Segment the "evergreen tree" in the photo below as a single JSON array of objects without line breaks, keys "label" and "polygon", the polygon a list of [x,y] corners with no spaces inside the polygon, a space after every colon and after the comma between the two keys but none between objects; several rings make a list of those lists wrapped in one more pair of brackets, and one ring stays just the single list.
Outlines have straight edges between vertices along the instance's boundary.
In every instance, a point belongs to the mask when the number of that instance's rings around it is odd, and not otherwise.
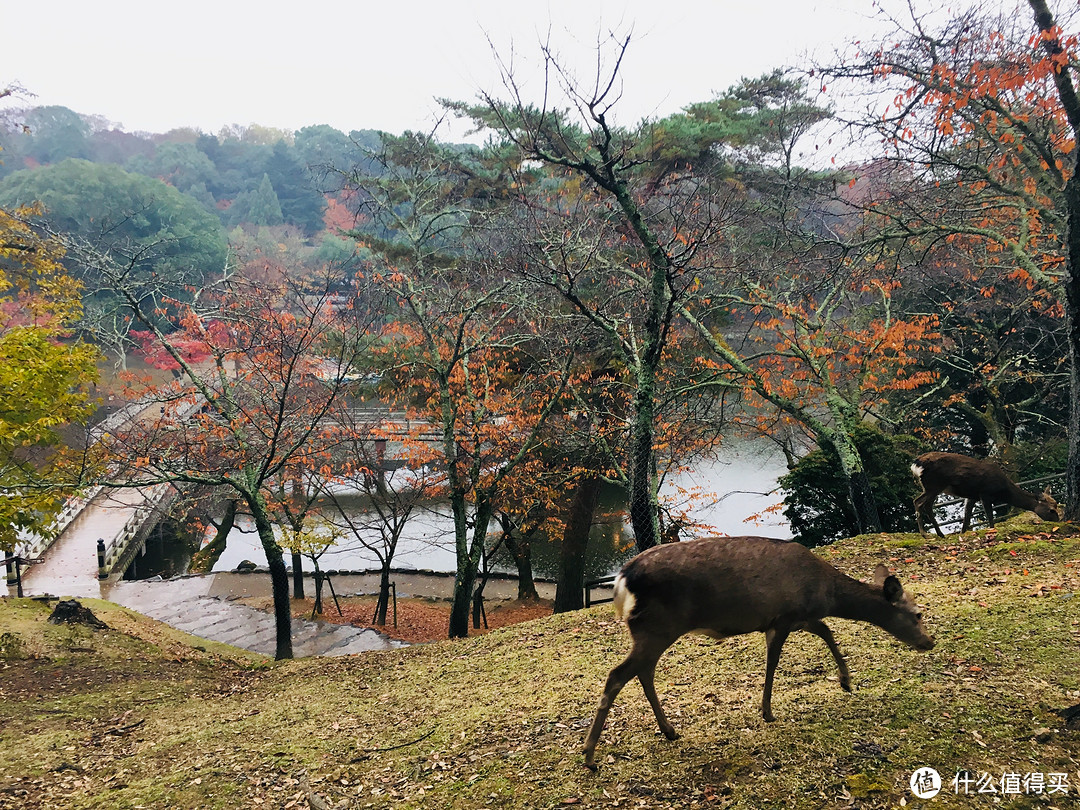
[{"label": "evergreen tree", "polygon": [[279,201],[281,214],[285,222],[295,225],[307,234],[313,234],[322,228],[322,214],[326,206],[325,199],[315,188],[312,175],[299,160],[294,149],[283,141],[278,141],[274,145],[266,166],[266,175],[271,183]]},{"label": "evergreen tree", "polygon": [[263,226],[273,226],[282,224],[283,220],[282,212],[280,203],[268,176],[264,174],[259,186],[254,190],[240,193],[228,210],[228,219],[231,225],[246,223]]}]

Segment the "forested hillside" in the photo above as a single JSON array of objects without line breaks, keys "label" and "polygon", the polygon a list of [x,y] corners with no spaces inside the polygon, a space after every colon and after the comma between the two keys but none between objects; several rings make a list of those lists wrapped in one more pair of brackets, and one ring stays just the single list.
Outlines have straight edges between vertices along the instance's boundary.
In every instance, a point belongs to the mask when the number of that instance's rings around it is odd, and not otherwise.
[{"label": "forested hillside", "polygon": [[[341,132],[326,125],[309,126],[292,133],[253,125],[232,127],[213,135],[185,128],[165,133],[127,133],[99,117],[61,107],[4,109],[0,137],[4,157],[0,172],[6,199],[12,196],[11,174],[57,166],[73,159],[119,168],[126,172],[160,180],[198,202],[201,207],[218,217],[226,230],[238,226],[290,226],[311,239],[327,229],[326,214],[342,183],[332,170],[351,167],[365,158],[364,150],[378,147],[379,134],[372,131]],[[93,170],[83,164],[68,164],[69,180],[94,182]],[[48,180],[32,181],[24,176],[17,183],[37,188],[52,184]]]}]

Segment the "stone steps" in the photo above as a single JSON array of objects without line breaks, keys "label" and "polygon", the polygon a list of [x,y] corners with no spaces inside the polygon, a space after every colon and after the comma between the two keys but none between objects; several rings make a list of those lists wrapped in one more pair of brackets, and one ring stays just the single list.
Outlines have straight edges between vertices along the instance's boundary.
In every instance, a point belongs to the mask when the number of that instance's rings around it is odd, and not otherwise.
[{"label": "stone steps", "polygon": [[[276,628],[274,615],[225,598],[189,592],[182,579],[159,582],[123,583],[108,595],[111,600],[194,636],[273,656],[276,648]],[[291,620],[294,657],[344,655],[400,647],[406,644],[388,638],[373,630],[295,617]]]}]

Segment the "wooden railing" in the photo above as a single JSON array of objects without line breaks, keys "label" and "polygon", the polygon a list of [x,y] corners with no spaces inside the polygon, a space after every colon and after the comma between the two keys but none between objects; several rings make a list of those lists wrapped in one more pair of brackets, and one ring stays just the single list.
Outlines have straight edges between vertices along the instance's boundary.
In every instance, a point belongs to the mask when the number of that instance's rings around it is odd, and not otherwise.
[{"label": "wooden railing", "polygon": [[593,598],[592,593],[593,589],[609,585],[616,579],[615,575],[605,577],[584,582],[584,606],[587,608],[592,605],[613,602],[613,596],[606,598]]}]

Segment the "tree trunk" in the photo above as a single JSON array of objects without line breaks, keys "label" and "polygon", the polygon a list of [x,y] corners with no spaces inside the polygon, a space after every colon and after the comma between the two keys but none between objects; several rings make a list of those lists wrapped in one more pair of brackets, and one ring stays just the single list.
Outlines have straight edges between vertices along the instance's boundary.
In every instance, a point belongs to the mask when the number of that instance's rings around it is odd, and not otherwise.
[{"label": "tree trunk", "polygon": [[471,598],[476,576],[486,539],[487,524],[491,517],[491,509],[486,500],[478,497],[473,519],[473,534],[470,546],[468,536],[467,505],[463,496],[454,497],[452,505],[455,517],[457,562],[453,597],[449,621],[448,638],[464,638],[468,636]]},{"label": "tree trunk", "polygon": [[848,485],[849,497],[856,519],[859,534],[878,532],[882,531],[880,518],[868,475],[865,470],[858,450],[850,434],[843,431],[836,431],[832,437],[819,437],[819,441],[830,441],[837,452],[841,468]]},{"label": "tree trunk", "polygon": [[[1080,153],[1075,149],[1064,191],[1066,209],[1065,250],[1065,274],[1062,282],[1069,361],[1070,405],[1068,436],[1069,447],[1066,474],[1066,495],[1064,518],[1068,521],[1080,521],[1080,177]],[[1075,141],[1080,140],[1080,103],[1072,77],[1073,68],[1066,57],[1053,75],[1058,94]],[[1034,12],[1036,25],[1043,34],[1041,45],[1051,59],[1066,56],[1054,19],[1045,0],[1028,0]]]},{"label": "tree trunk", "polygon": [[860,534],[882,531],[880,518],[875,499],[871,487],[869,478],[865,470],[860,469],[848,476],[849,496],[853,506]]},{"label": "tree trunk", "polygon": [[385,626],[387,617],[390,592],[390,566],[388,562],[382,566],[380,573],[380,583],[374,622],[378,626]]},{"label": "tree trunk", "polygon": [[313,614],[323,614],[322,597],[323,576],[321,572],[316,565],[314,573],[315,595],[314,599]]},{"label": "tree trunk", "polygon": [[275,659],[292,659],[293,655],[291,636],[291,605],[289,595],[289,580],[282,549],[277,543],[274,535],[272,523],[265,504],[257,494],[247,499],[267,561],[271,578],[276,626],[276,644]]},{"label": "tree trunk", "polygon": [[589,536],[601,492],[601,479],[595,475],[582,480],[575,490],[569,509],[560,554],[560,567],[553,612],[558,613],[581,609],[584,605],[584,580],[585,558]]},{"label": "tree trunk", "polygon": [[[1068,431],[1068,458],[1066,472],[1066,497],[1063,516],[1066,521],[1073,522],[1080,520],[1080,178],[1080,152],[1074,151],[1070,174],[1065,186],[1066,218],[1065,244],[1066,248],[1063,291],[1069,363],[1070,403]],[[1072,80],[1071,67],[1067,63],[1054,74],[1055,83],[1073,133],[1074,143],[1080,140],[1080,103]],[[1045,34],[1041,44],[1051,57],[1060,54],[1063,49],[1057,37],[1050,34],[1056,26],[1045,0],[1028,0],[1035,14],[1037,27]],[[1080,703],[1063,713],[1080,711]]]},{"label": "tree trunk", "polygon": [[630,445],[631,455],[631,465],[629,503],[630,516],[637,549],[641,552],[659,543],[659,518],[653,482],[655,468],[653,442],[654,436],[652,390],[651,386],[646,390],[639,389],[635,398],[634,422]]},{"label": "tree trunk", "polygon": [[517,571],[518,584],[517,595],[518,600],[535,600],[539,598],[535,583],[531,560],[531,544],[527,535],[516,539],[507,531],[505,535],[505,542],[513,557]]},{"label": "tree trunk", "polygon": [[294,551],[291,554],[293,590],[293,599],[305,599],[303,567],[302,556],[300,552]]},{"label": "tree trunk", "polygon": [[1064,189],[1067,208],[1065,275],[1062,281],[1069,363],[1070,406],[1068,429],[1068,459],[1066,469],[1064,519],[1071,522],[1080,521],[1080,179],[1077,174],[1080,169],[1080,165],[1075,165]]},{"label": "tree trunk", "polygon": [[474,629],[480,629],[481,621],[486,628],[486,615],[483,606],[483,592],[488,579],[487,572],[480,577],[480,581],[473,594],[472,607],[472,625]]},{"label": "tree trunk", "polygon": [[226,540],[234,525],[239,502],[235,500],[229,500],[226,505],[226,511],[219,524],[214,538],[207,546],[199,550],[193,555],[189,568],[190,573],[209,573],[220,557],[226,547]]}]

